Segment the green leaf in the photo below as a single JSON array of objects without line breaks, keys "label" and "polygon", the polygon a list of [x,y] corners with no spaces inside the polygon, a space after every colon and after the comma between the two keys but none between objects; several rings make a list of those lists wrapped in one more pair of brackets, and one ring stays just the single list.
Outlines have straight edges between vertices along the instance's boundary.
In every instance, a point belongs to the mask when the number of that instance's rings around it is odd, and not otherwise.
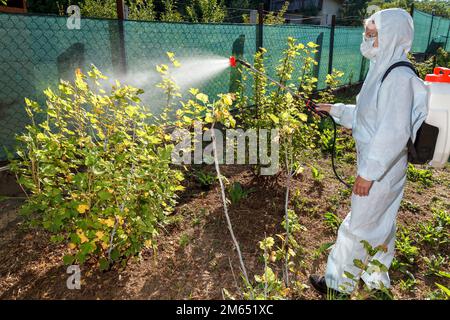
[{"label": "green leaf", "polygon": [[366,267],[363,262],[359,259],[354,259],[353,262],[355,266],[362,270],[365,270]]},{"label": "green leaf", "polygon": [[98,192],[98,195],[101,200],[108,200],[112,198],[113,197],[112,194],[104,190],[100,190],[102,191]]},{"label": "green leaf", "polygon": [[306,122],[308,118],[308,117],[307,115],[303,113],[299,113],[298,116],[299,117],[301,121]]},{"label": "green leaf", "polygon": [[279,118],[272,114],[268,114],[272,121],[277,124],[279,123]]},{"label": "green leaf", "polygon": [[442,290],[447,297],[450,297],[450,289],[440,284],[436,283],[435,284],[438,288]]},{"label": "green leaf", "polygon": [[69,265],[73,264],[73,263],[75,259],[75,257],[71,255],[66,255],[63,257],[63,261],[65,265]]},{"label": "green leaf", "polygon": [[97,161],[97,159],[93,154],[92,156],[91,154],[87,156],[85,160],[85,164],[86,166],[90,166],[94,165]]},{"label": "green leaf", "polygon": [[349,279],[353,280],[355,277],[354,275],[349,272],[345,271],[344,272],[344,276]]},{"label": "green leaf", "polygon": [[108,269],[110,265],[108,260],[107,259],[102,257],[99,261],[100,269],[102,271],[106,270]]}]

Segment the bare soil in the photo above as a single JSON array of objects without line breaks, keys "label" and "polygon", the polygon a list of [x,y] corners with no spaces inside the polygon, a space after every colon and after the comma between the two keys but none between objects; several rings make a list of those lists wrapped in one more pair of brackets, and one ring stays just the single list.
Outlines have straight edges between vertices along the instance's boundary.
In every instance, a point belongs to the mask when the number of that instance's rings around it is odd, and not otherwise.
[{"label": "bare soil", "polygon": [[[141,256],[129,261],[126,267],[115,266],[111,271],[99,272],[97,266],[86,264],[81,267],[82,285],[80,290],[68,290],[66,284],[68,275],[62,261],[65,246],[52,244],[47,233],[41,230],[24,228],[24,223],[17,212],[23,199],[2,198],[0,202],[0,220],[4,224],[0,228],[0,299],[222,299],[222,288],[238,294],[241,282],[237,255],[232,243],[223,212],[219,189],[217,183],[209,190],[202,189],[192,176],[186,179],[186,191],[180,196],[179,204],[171,217],[172,221],[160,235],[158,252],[144,251]],[[246,189],[254,188],[247,198],[229,208],[236,236],[239,241],[249,275],[262,274],[263,266],[258,241],[282,232],[281,223],[284,217],[285,176],[262,177],[254,174],[250,166],[222,166],[223,173],[231,183],[238,182]],[[335,242],[336,232],[325,224],[323,214],[332,208],[332,197],[339,200],[335,213],[343,219],[349,210],[349,197],[344,188],[333,176],[329,159],[318,158],[316,165],[326,176],[321,182],[314,181],[308,168],[294,179],[292,191],[291,206],[299,216],[300,222],[307,229],[297,238],[302,248],[299,281],[308,285],[308,274],[324,272],[327,251],[315,259],[314,253],[323,243]],[[426,188],[415,182],[408,182],[405,193],[405,200],[414,204],[414,209],[402,205],[399,215],[399,225],[414,230],[421,222],[432,219],[431,208],[438,198],[448,210],[450,203],[450,171],[448,165],[445,169],[433,170],[433,186]],[[417,283],[414,290],[403,290],[400,284],[401,280],[407,279],[404,273],[391,271],[394,299],[425,299],[431,291],[436,290],[435,282],[447,284],[444,279],[425,275],[426,267],[421,257],[440,254],[447,257],[447,263],[443,266],[448,272],[448,249],[438,252],[432,248],[420,246],[420,255],[413,271]],[[311,287],[292,295],[292,299],[322,299]],[[340,161],[341,171],[344,175],[353,174],[354,165]],[[213,167],[207,167],[203,170],[213,172]]]}]

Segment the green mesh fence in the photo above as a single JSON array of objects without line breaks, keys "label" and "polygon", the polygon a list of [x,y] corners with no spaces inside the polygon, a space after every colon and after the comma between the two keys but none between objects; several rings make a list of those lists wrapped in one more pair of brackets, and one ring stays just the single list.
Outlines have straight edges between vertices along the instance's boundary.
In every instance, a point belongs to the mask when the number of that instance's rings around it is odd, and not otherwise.
[{"label": "green mesh fence", "polygon": [[[0,161],[7,159],[7,152],[14,149],[15,135],[23,130],[28,120],[23,107],[25,96],[44,104],[43,90],[48,87],[55,87],[59,79],[72,79],[75,68],[87,69],[93,63],[103,72],[113,78],[117,78],[123,68],[127,69],[127,77],[118,77],[123,81],[142,88],[146,91],[144,98],[152,106],[158,105],[154,88],[159,79],[152,71],[158,63],[166,62],[164,52],[173,51],[182,61],[202,57],[227,57],[235,53],[252,63],[256,46],[257,26],[238,24],[198,24],[125,21],[123,25],[125,60],[121,58],[120,26],[118,20],[96,19],[82,19],[81,30],[68,30],[66,17],[11,14],[0,13]],[[286,45],[288,37],[293,37],[305,44],[310,41],[320,44],[316,58],[320,64],[313,70],[319,80],[318,89],[324,88],[330,57],[330,27],[303,25],[283,25],[279,26],[263,26],[263,45],[268,51],[266,65],[268,72],[273,76],[275,67]],[[364,79],[368,65],[358,52],[363,28],[337,26],[335,31],[332,67],[345,72],[343,83],[355,83]],[[438,44],[449,50],[450,44],[448,33],[450,20],[414,11],[415,31],[413,52],[426,52]],[[232,69],[227,69],[204,82],[192,85],[212,96],[232,90]],[[294,74],[294,80],[300,75]]]},{"label": "green mesh fence", "polygon": [[412,51],[415,52],[433,52],[437,47],[441,47],[450,52],[450,41],[449,37],[450,23],[450,19],[436,16],[432,17],[432,15],[416,10],[415,10],[413,15],[415,31],[415,34]]},{"label": "green mesh fence", "polygon": [[[266,61],[266,68],[269,74],[273,76],[275,75],[275,68],[287,46],[287,39],[291,37],[306,45],[309,42],[313,42],[320,45],[316,58],[319,64],[314,71],[315,75],[319,80],[319,87],[323,89],[328,64],[329,54],[329,44],[330,28],[321,26],[304,26],[300,27],[297,25],[281,25],[279,26],[264,26],[263,37],[263,47],[267,48]],[[299,59],[291,79],[297,80],[300,75],[300,59]]]}]

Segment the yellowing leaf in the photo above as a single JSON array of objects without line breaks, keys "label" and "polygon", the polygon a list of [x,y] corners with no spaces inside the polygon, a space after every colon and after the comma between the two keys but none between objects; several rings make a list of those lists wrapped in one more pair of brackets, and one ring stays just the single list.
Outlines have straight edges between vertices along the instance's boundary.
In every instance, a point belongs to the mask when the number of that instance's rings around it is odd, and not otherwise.
[{"label": "yellowing leaf", "polygon": [[168,66],[163,64],[161,65],[156,66],[157,72],[163,74],[165,74],[167,72],[168,68]]},{"label": "yellowing leaf", "polygon": [[185,187],[181,185],[179,185],[175,187],[174,190],[177,191],[181,191],[185,190]]},{"label": "yellowing leaf", "polygon": [[104,234],[105,233],[101,231],[97,231],[95,234],[97,238],[98,240],[99,238],[99,240],[103,238]]},{"label": "yellowing leaf", "polygon": [[113,218],[109,218],[105,220],[105,224],[109,227],[113,227],[115,223],[114,219]]},{"label": "yellowing leaf", "polygon": [[301,121],[306,122],[307,120],[307,115],[303,113],[299,113],[298,115]]},{"label": "yellowing leaf", "polygon": [[68,247],[71,249],[75,249],[76,248],[76,244],[72,243],[69,243]]},{"label": "yellowing leaf", "polygon": [[233,101],[230,95],[225,95],[223,98],[224,103],[229,106],[231,106],[233,103]]},{"label": "yellowing leaf", "polygon": [[279,123],[279,118],[272,114],[268,114],[272,121],[277,124]]},{"label": "yellowing leaf", "polygon": [[79,206],[78,204],[77,211],[82,214],[89,210],[90,206],[89,208],[89,205],[84,204],[80,204]]},{"label": "yellowing leaf", "polygon": [[196,96],[196,100],[197,99],[202,102],[206,104],[207,103],[209,98],[208,97],[206,94],[202,93],[198,93]]},{"label": "yellowing leaf", "polygon": [[199,93],[199,89],[195,88],[191,88],[189,91],[189,93],[190,93],[195,96]]},{"label": "yellowing leaf", "polygon": [[84,232],[79,229],[77,231],[77,235],[79,236],[81,243],[84,243],[89,241],[89,239],[85,236]]}]

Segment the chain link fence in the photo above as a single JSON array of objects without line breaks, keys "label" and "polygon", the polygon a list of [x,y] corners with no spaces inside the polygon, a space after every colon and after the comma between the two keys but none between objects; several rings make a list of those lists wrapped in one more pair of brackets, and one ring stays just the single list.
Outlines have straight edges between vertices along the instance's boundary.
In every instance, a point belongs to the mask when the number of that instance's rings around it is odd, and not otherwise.
[{"label": "chain link fence", "polygon": [[[87,69],[92,63],[112,79],[116,78],[145,90],[144,102],[156,105],[154,97],[155,91],[154,86],[158,81],[158,76],[153,72],[157,64],[166,62],[165,52],[174,52],[180,60],[201,63],[202,57],[227,57],[234,54],[252,63],[254,53],[261,44],[268,50],[266,66],[269,73],[273,75],[275,67],[286,45],[288,37],[293,37],[305,44],[311,41],[320,45],[316,58],[319,63],[314,72],[320,89],[325,87],[325,78],[331,67],[344,72],[343,84],[360,82],[364,79],[368,65],[359,53],[359,47],[363,31],[362,27],[335,27],[333,37],[330,26],[294,25],[265,25],[262,29],[262,37],[258,37],[258,25],[242,24],[204,24],[125,21],[102,19],[81,19],[81,29],[68,30],[66,17],[42,15],[0,13],[0,161],[7,160],[7,151],[14,151],[15,135],[23,130],[28,121],[23,105],[25,97],[45,103],[42,91],[48,87],[55,88],[60,79],[72,79],[76,68]],[[432,16],[416,10],[414,14],[415,34],[413,52],[429,52],[432,46],[450,47],[448,36],[450,20]],[[232,70],[228,69],[202,83],[191,84],[211,96],[232,90]],[[331,46],[333,54],[330,61]],[[125,69],[127,76],[122,76]]]}]

